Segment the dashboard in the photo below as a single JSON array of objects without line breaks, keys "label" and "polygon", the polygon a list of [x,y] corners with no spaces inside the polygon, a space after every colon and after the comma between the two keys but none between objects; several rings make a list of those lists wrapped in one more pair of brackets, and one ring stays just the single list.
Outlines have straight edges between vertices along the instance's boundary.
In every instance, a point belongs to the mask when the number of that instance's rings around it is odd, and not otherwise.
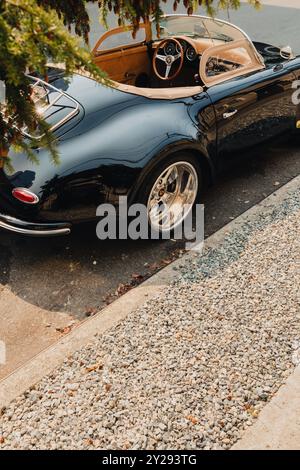
[{"label": "dashboard", "polygon": [[[187,61],[192,63],[193,62],[198,58],[198,54],[194,47],[192,46],[186,41],[182,39],[178,39],[178,40],[182,46],[184,52],[184,56]],[[180,52],[180,51],[177,45],[173,42],[170,42],[165,45],[164,50],[165,54],[168,55],[175,55]]]}]

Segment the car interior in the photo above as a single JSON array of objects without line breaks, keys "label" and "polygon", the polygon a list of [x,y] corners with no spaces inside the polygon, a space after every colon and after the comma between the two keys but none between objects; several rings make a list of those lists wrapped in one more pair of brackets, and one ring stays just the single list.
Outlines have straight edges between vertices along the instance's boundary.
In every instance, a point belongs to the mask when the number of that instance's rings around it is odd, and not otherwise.
[{"label": "car interior", "polygon": [[[171,39],[160,48],[159,41],[155,43],[151,41],[141,45],[136,45],[108,53],[98,54],[94,55],[94,61],[100,68],[106,72],[111,79],[117,82],[142,87],[157,88],[166,87],[194,86],[200,84],[199,68],[201,52],[210,45],[204,40],[201,44],[197,41],[197,49],[192,41],[181,37],[176,39],[176,42]],[[180,72],[173,77],[174,73],[177,72],[180,65],[180,56],[177,63],[172,64],[172,70],[167,80],[163,80],[166,70],[165,64],[162,60],[156,59],[156,72],[153,64],[154,56],[156,51],[160,53],[159,56],[176,56],[179,54],[183,55],[183,61]]]},{"label": "car interior", "polygon": [[203,87],[214,82],[264,67],[262,60],[255,54],[253,46],[240,30],[226,23],[210,19],[194,18],[176,15],[169,15],[167,20],[162,25],[159,37],[155,33],[152,24],[142,24],[134,36],[130,28],[120,27],[106,32],[98,41],[93,50],[93,57],[95,64],[105,71],[110,79],[118,84],[119,88],[130,91],[132,86],[141,91],[135,90],[138,94],[142,94],[142,90],[166,90],[171,95],[185,88]]}]

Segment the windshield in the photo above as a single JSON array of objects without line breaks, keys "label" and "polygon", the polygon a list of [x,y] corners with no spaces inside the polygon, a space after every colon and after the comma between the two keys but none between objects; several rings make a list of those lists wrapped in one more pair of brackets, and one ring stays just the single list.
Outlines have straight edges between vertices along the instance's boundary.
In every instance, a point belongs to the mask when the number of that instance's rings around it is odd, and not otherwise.
[{"label": "windshield", "polygon": [[[175,15],[171,15],[162,18],[160,22],[160,38],[183,35],[195,38],[204,38],[226,42],[234,41],[238,40],[245,39],[244,33],[234,26],[225,22],[211,18],[197,16]],[[156,30],[156,26],[153,22],[153,39],[159,39]]]}]

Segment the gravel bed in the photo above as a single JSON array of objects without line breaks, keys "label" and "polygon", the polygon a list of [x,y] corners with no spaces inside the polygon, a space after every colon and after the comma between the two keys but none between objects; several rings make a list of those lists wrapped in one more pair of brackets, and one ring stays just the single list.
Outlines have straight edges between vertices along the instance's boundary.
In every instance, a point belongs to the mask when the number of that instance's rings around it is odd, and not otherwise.
[{"label": "gravel bed", "polygon": [[0,420],[0,449],[228,449],[239,438],[243,429],[252,424],[262,408],[300,361],[300,300],[299,296],[300,274],[300,194],[296,192],[271,214],[245,224],[240,230],[230,234],[218,249],[208,251],[201,259],[187,265],[183,261],[181,280],[128,317],[118,325],[64,362],[60,368],[3,410]]}]

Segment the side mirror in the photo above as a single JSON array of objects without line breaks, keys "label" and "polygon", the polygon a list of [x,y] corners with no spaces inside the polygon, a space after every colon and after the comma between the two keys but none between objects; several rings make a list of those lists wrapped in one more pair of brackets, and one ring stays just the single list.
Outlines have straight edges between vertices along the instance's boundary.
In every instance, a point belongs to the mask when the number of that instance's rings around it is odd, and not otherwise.
[{"label": "side mirror", "polygon": [[290,46],[286,46],[280,49],[280,55],[283,59],[287,60],[291,60],[291,59],[295,58],[295,56],[293,52],[291,47]]}]

